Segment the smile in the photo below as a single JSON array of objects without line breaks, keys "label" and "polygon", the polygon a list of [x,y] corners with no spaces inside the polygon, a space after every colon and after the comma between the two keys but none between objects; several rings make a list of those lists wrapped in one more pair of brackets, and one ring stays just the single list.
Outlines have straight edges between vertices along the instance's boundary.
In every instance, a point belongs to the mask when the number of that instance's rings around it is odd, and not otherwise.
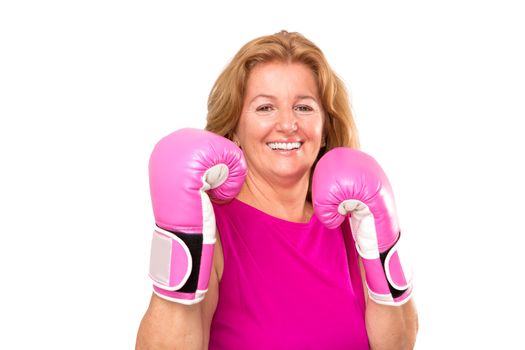
[{"label": "smile", "polygon": [[266,144],[273,150],[282,150],[286,151],[298,149],[302,146],[303,142],[271,142]]}]

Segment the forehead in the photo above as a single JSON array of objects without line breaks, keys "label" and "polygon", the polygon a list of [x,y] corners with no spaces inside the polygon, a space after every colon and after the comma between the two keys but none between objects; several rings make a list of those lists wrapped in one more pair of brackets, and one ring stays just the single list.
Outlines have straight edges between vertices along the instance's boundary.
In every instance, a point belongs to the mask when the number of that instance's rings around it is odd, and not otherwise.
[{"label": "forehead", "polygon": [[246,86],[246,94],[261,92],[256,90],[277,90],[285,88],[301,89],[316,95],[318,90],[316,77],[310,67],[302,63],[271,62],[257,64],[253,67],[249,74]]}]

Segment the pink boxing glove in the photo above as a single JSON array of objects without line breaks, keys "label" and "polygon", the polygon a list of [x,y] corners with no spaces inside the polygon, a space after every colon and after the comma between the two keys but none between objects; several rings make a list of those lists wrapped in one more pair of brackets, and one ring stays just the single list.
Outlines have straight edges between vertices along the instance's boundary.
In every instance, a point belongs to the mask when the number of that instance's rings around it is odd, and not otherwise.
[{"label": "pink boxing glove", "polygon": [[195,129],[181,129],[161,139],[156,145],[150,157],[149,166],[150,190],[156,225],[152,241],[149,274],[153,282],[154,292],[162,298],[185,304],[195,304],[203,299],[208,287],[213,259],[214,246],[216,239],[216,224],[210,197],[220,200],[228,200],[234,198],[239,192],[246,176],[246,167],[242,151],[228,139],[207,131]]},{"label": "pink boxing glove", "polygon": [[313,175],[312,192],[315,215],[329,228],[339,227],[350,213],[350,224],[353,237],[364,267],[369,296],[376,303],[389,305],[401,305],[409,300],[412,292],[411,270],[400,260],[400,233],[394,199],[390,184],[385,174],[377,162],[370,156],[355,149],[340,147],[327,152],[318,162]]}]

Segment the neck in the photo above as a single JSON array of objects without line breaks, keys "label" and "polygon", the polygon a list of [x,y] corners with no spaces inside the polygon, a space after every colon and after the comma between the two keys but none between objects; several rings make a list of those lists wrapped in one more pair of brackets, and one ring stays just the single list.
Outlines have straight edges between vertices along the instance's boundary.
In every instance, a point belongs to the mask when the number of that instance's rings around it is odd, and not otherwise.
[{"label": "neck", "polygon": [[265,180],[254,176],[249,171],[246,180],[237,198],[243,202],[248,204],[268,214],[281,219],[294,222],[308,222],[313,212],[312,206],[306,199],[309,182],[309,173],[305,174],[302,178],[297,181],[279,182]]}]

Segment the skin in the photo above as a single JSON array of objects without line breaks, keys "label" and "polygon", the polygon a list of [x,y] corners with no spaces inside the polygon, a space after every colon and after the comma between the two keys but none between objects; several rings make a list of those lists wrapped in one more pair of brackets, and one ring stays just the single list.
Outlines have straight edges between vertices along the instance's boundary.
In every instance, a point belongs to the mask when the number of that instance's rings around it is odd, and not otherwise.
[{"label": "skin", "polygon": [[[253,68],[247,85],[244,103],[238,127],[234,137],[244,152],[248,169],[248,175],[239,195],[238,199],[276,217],[295,222],[308,222],[313,212],[312,205],[305,200],[309,182],[309,175],[322,143],[323,135],[324,114],[317,91],[315,78],[309,69],[301,64],[266,63]],[[274,150],[267,144],[273,142],[296,142],[302,142],[299,149],[288,151]]]},{"label": "skin", "polygon": [[[275,217],[294,222],[308,222],[313,214],[312,204],[306,201],[310,171],[323,142],[323,127],[325,117],[319,97],[315,77],[306,65],[274,62],[255,65],[248,80],[241,116],[234,138],[243,150],[248,168],[248,176],[237,198],[246,203]],[[218,234],[208,292],[203,302],[189,306],[166,301],[153,294],[149,307],[141,323],[137,337],[136,349],[207,349],[212,318],[217,306],[219,295],[219,283],[222,276],[224,262],[221,242]],[[410,349],[414,347],[417,330],[417,313],[412,300],[399,307],[380,305],[370,301],[367,296],[365,320],[371,348],[375,350],[388,349]],[[274,150],[268,145],[273,142],[301,142],[299,149],[287,151]]]}]

